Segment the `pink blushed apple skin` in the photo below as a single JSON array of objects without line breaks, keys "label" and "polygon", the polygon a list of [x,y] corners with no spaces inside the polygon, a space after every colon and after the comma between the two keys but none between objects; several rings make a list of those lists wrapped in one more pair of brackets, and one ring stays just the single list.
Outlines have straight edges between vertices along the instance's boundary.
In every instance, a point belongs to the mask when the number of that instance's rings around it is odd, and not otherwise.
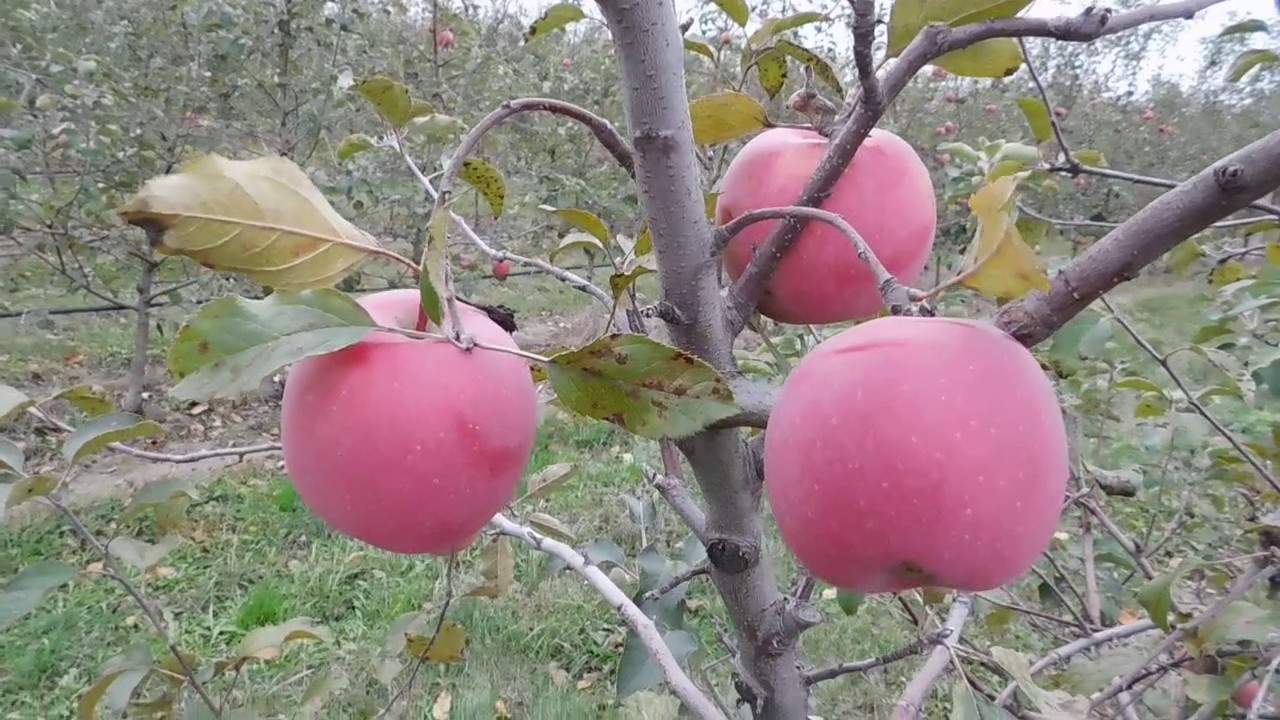
[{"label": "pink blushed apple skin", "polygon": [[764,484],[781,536],[801,564],[820,579],[835,586],[868,593],[899,591],[927,585],[979,592],[999,587],[1025,574],[1051,541],[1058,526],[1068,477],[1068,445],[1064,421],[1053,386],[1029,351],[989,323],[962,319],[889,316],[872,320],[827,339],[802,359],[782,385],[765,434]]},{"label": "pink blushed apple skin", "polygon": [[[286,470],[304,503],[335,531],[396,553],[446,555],[469,546],[490,518],[511,500],[525,470],[537,437],[538,409],[535,387],[526,360],[510,354],[478,349],[467,352],[446,341],[413,339],[377,330],[352,347],[295,362],[286,377],[281,428]],[[358,301],[379,324],[412,330],[418,316],[419,295],[416,289],[397,289],[369,295]],[[478,309],[463,304],[459,308],[465,330],[482,344],[515,349],[516,341]]]},{"label": "pink blushed apple skin", "polygon": [[[877,128],[870,133],[821,207],[841,215],[864,239],[891,274],[907,285],[917,283],[932,250],[937,223],[936,199],[928,169],[910,144],[893,134]],[[882,301],[874,276],[847,237],[831,224],[810,221],[776,268],[757,307],[761,314],[779,322],[825,324],[870,317],[881,309]],[[793,205],[817,167],[830,142],[812,130],[777,128],[760,133],[749,141],[733,159],[723,179],[715,213],[716,224],[723,224],[754,209]],[[781,220],[766,220],[750,225],[731,239],[722,257],[728,278],[736,280],[745,270],[757,246],[766,241]]]}]

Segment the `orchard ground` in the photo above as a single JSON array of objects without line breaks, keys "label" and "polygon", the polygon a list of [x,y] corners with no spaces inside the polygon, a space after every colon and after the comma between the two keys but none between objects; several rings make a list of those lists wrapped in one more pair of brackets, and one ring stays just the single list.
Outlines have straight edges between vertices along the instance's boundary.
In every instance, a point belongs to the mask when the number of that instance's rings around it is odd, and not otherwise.
[{"label": "orchard ground", "polygon": [[[144,587],[177,623],[177,641],[201,658],[225,653],[252,628],[306,615],[334,630],[335,644],[299,643],[278,660],[249,667],[234,690],[239,695],[269,698],[266,714],[284,713],[325,667],[342,667],[350,684],[341,704],[326,706],[330,716],[359,717],[384,705],[390,693],[375,675],[389,653],[378,653],[398,617],[435,606],[444,595],[444,561],[391,555],[332,534],[302,506],[274,454],[236,463],[229,458],[175,467],[104,452],[74,483],[73,497],[90,527],[108,533],[130,491],[153,480],[184,474],[201,485],[186,542],[148,574]],[[426,666],[419,675],[409,717],[427,717],[443,692],[451,696],[454,718],[499,718],[503,707],[515,718],[615,717],[613,674],[621,660],[625,626],[612,611],[568,572],[545,577],[545,558],[522,547],[515,552],[518,589],[504,600],[459,599],[450,614],[470,635],[465,663]],[[138,639],[145,620],[117,585],[87,573],[0,636],[6,659],[0,674],[0,717],[68,716],[104,661]],[[678,550],[687,535],[673,514],[645,487],[639,463],[655,464],[654,447],[604,423],[581,421],[549,407],[529,472],[557,463],[572,463],[577,474],[535,507],[568,525],[580,542],[611,541],[632,558],[650,541]],[[116,312],[0,320],[0,381],[34,394],[83,382],[117,389],[129,363],[134,316]],[[270,393],[226,403],[182,404],[166,400],[162,362],[169,331],[153,340],[148,413],[163,421],[170,433],[155,449],[174,452],[259,443],[278,438],[279,406]],[[499,283],[481,267],[469,298],[516,309],[524,348],[536,350],[582,342],[597,330],[600,314],[581,295],[544,276],[518,275]],[[918,599],[877,597],[848,617],[828,592],[819,602],[827,624],[802,639],[806,659],[815,666],[879,655],[907,643],[917,634],[907,613],[945,614],[946,605],[922,606]],[[1156,346],[1180,345],[1209,308],[1207,283],[1159,277],[1127,284],[1111,299]],[[0,577],[39,559],[61,559],[91,570],[99,561],[59,519],[30,503],[10,514],[0,532]],[[866,675],[853,675],[815,687],[825,717],[882,717],[915,664],[899,663]],[[11,309],[94,304],[87,296],[48,294],[57,284],[37,262],[6,263],[2,303]],[[1112,441],[1082,446],[1087,461],[1106,467],[1125,462],[1160,468],[1171,451],[1142,444],[1140,434],[1112,424]],[[1046,641],[989,604],[965,637],[1035,652]],[[692,581],[688,614],[711,658],[720,657],[718,599],[705,580]],[[1137,537],[1163,510],[1153,505],[1127,512],[1121,500],[1108,508]],[[1011,590],[981,594],[986,599],[1043,607],[1032,576]],[[1156,372],[1153,363],[1128,339],[1118,335],[1105,351]],[[479,552],[466,553],[453,584],[459,593],[478,579]],[[1228,418],[1236,428],[1267,428],[1279,416],[1268,410]],[[771,549],[789,578],[796,568],[772,532]],[[156,315],[171,328],[186,313],[166,309]],[[28,452],[36,466],[58,439],[46,436],[48,447]],[[1081,678],[1093,690],[1111,677]],[[708,671],[721,678],[729,668],[722,661]],[[1196,482],[1189,478],[1170,478],[1173,487]]]}]

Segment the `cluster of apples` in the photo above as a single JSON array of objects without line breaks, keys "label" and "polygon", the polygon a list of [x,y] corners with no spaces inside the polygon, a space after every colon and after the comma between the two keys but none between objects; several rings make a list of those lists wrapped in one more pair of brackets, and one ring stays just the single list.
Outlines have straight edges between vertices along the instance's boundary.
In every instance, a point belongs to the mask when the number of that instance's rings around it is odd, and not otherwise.
[{"label": "cluster of apples", "polygon": [[[942,317],[876,316],[883,306],[876,280],[847,237],[829,224],[811,220],[779,264],[757,306],[762,315],[783,323],[828,324],[866,319],[820,343],[797,364],[782,385],[765,433],[763,482],[783,541],[810,573],[835,586],[862,592],[890,592],[928,585],[976,592],[1004,585],[1025,573],[1051,542],[1058,525],[1068,477],[1067,433],[1054,387],[1031,352],[988,322]],[[925,164],[905,140],[878,128],[868,136],[822,206],[838,214],[854,227],[888,270],[907,285],[917,283],[932,250],[936,225],[935,193]],[[798,197],[827,149],[828,140],[807,129],[774,128],[757,135],[743,147],[726,170],[716,208],[716,221],[722,224],[755,209],[791,204]],[[753,223],[729,242],[722,259],[726,273],[735,281],[780,220]]]}]

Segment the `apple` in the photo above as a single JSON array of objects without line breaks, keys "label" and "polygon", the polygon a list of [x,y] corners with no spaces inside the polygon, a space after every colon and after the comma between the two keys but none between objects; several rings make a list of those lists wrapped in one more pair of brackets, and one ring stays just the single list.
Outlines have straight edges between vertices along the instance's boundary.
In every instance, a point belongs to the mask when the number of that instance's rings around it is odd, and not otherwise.
[{"label": "apple", "polygon": [[1068,115],[1068,111],[1065,107],[1059,106],[1055,106],[1052,111],[1055,118],[1062,119],[1066,118]]},{"label": "apple", "polygon": [[1088,188],[1091,184],[1090,179],[1082,175],[1080,175],[1075,177],[1073,182],[1076,188],[1082,190]]},{"label": "apple", "polygon": [[1140,114],[1140,119],[1144,122],[1148,122],[1156,118],[1157,114],[1154,108],[1150,107],[1145,107]]},{"label": "apple", "polygon": [[944,134],[949,135],[953,135],[957,132],[958,126],[952,121],[948,120],[943,123],[942,127],[944,130]]},{"label": "apple", "polygon": [[948,153],[941,153],[937,156],[939,162],[944,165],[951,164],[953,157]]},{"label": "apple", "polygon": [[510,260],[496,260],[492,264],[492,273],[494,277],[500,281],[504,281],[510,274],[512,267]]},{"label": "apple", "polygon": [[985,112],[990,115],[998,114],[999,110],[997,105],[993,103],[987,104],[984,108]]},{"label": "apple", "polygon": [[943,68],[939,66],[933,66],[930,73],[930,77],[934,80],[939,81],[946,79],[948,76],[948,72]]},{"label": "apple", "polygon": [[441,29],[436,31],[435,36],[435,41],[438,48],[442,50],[446,50],[453,49],[457,43],[454,34],[449,29]]},{"label": "apple", "polygon": [[944,101],[950,104],[956,104],[960,102],[960,97],[958,93],[952,90],[949,90],[944,93]]},{"label": "apple", "polygon": [[[908,285],[918,281],[932,249],[938,213],[928,167],[908,142],[887,131],[874,128],[867,137],[821,207],[839,214],[857,230],[888,270]],[[883,305],[874,277],[845,235],[827,223],[811,221],[774,271],[757,309],[762,315],[783,323],[825,324],[873,316]],[[754,209],[792,205],[815,171],[830,141],[810,129],[774,128],[755,135],[736,155],[725,172],[715,210],[715,222],[721,225]],[[757,247],[769,237],[780,221],[770,219],[750,225],[731,239],[722,257],[728,278],[735,280],[743,274]]]},{"label": "apple", "polygon": [[[445,555],[468,547],[492,516],[512,500],[535,445],[539,403],[527,362],[516,356],[492,350],[464,351],[445,339],[416,339],[376,330],[355,345],[295,362],[288,372],[282,401],[281,432],[285,469],[303,502],[334,531],[395,553]],[[368,295],[358,301],[380,325],[413,330],[420,311],[418,289],[396,289]],[[481,310],[461,303],[458,309],[466,331],[484,345],[516,349],[516,342]]]},{"label": "apple", "polygon": [[566,69],[572,69],[574,65],[573,59],[569,57],[565,57],[562,61],[562,66]]},{"label": "apple", "polygon": [[1174,130],[1172,126],[1167,124],[1161,124],[1157,129],[1157,133],[1162,136],[1168,136],[1173,134]]},{"label": "apple", "polygon": [[476,258],[474,254],[469,253],[465,253],[459,256],[459,265],[462,269],[466,269],[468,270],[474,268],[476,264]]},{"label": "apple", "polygon": [[730,31],[725,31],[718,37],[720,45],[726,45],[732,42],[733,38],[733,33]]},{"label": "apple", "polygon": [[1254,701],[1261,691],[1261,683],[1255,679],[1251,679],[1237,689],[1236,689],[1232,696],[1232,701],[1237,707],[1245,709],[1251,708]]},{"label": "apple", "polygon": [[1050,543],[1058,525],[1069,473],[1067,432],[1054,387],[1032,354],[1011,337],[988,322],[943,317],[884,316],[852,327],[820,343],[798,363],[782,385],[764,437],[764,484],[783,542],[815,577],[835,586],[865,593],[892,592],[927,586],[982,592],[1012,582],[1028,570]]}]

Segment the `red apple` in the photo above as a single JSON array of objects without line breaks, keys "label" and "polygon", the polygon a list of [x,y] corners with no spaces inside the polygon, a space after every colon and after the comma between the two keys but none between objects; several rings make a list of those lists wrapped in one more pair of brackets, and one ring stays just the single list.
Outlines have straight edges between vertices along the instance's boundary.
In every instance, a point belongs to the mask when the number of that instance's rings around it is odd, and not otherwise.
[{"label": "red apple", "polygon": [[510,261],[505,259],[492,262],[492,275],[500,281],[504,281],[510,274],[512,267]]},{"label": "red apple", "polygon": [[1082,190],[1087,188],[1092,184],[1087,176],[1079,175],[1074,178],[1073,182],[1076,188]]},{"label": "red apple", "polygon": [[572,69],[574,65],[573,59],[569,57],[565,57],[562,61],[562,66],[566,69]]},{"label": "red apple", "polygon": [[1000,111],[996,104],[987,104],[984,109],[987,114],[992,115],[996,114]]},{"label": "red apple", "polygon": [[[539,404],[527,363],[515,355],[489,350],[464,351],[448,341],[415,339],[378,330],[351,347],[297,361],[288,372],[282,404],[281,435],[286,470],[305,505],[337,532],[392,552],[446,555],[469,546],[490,518],[512,499],[535,444]],[[396,289],[368,295],[358,301],[380,325],[414,329],[420,305],[417,289]],[[483,344],[516,349],[515,341],[479,309],[464,304],[458,307],[465,330]]]},{"label": "red apple", "polygon": [[468,270],[474,268],[476,264],[476,258],[474,254],[469,253],[465,253],[459,256],[459,266],[464,269]]},{"label": "red apple", "polygon": [[436,31],[435,36],[435,41],[438,48],[442,50],[446,50],[453,49],[457,43],[454,34],[449,29],[441,29]]},{"label": "red apple", "polygon": [[981,592],[1009,583],[1025,573],[1048,546],[1058,525],[1069,473],[1067,435],[1054,388],[1032,354],[1011,337],[987,322],[954,318],[886,316],[854,326],[822,342],[799,362],[782,385],[764,439],[764,484],[783,542],[815,577],[838,587],[866,593],[900,591],[925,585]]},{"label": "red apple", "polygon": [[726,45],[732,42],[734,36],[731,31],[725,31],[718,37],[720,45]]},{"label": "red apple", "polygon": [[1157,129],[1157,133],[1162,136],[1168,136],[1174,134],[1174,130],[1172,126],[1167,124],[1161,124]]},{"label": "red apple", "polygon": [[1254,701],[1262,690],[1261,684],[1258,680],[1254,679],[1247,682],[1234,691],[1231,700],[1237,707],[1245,709],[1251,708]]},{"label": "red apple", "polygon": [[949,90],[944,93],[944,101],[951,104],[955,104],[960,102],[960,98],[958,92],[951,90]]},{"label": "red apple", "polygon": [[942,153],[938,155],[939,162],[944,165],[952,163],[952,156],[948,153]]},{"label": "red apple", "polygon": [[1140,119],[1144,122],[1148,122],[1156,118],[1157,114],[1154,108],[1150,107],[1145,107],[1140,114]]},{"label": "red apple", "polygon": [[[888,131],[876,129],[869,134],[821,207],[839,214],[858,231],[890,272],[909,285],[917,281],[931,252],[936,226],[936,203],[927,165],[906,141]],[[830,224],[812,221],[806,227],[774,272],[757,309],[777,322],[825,324],[871,316],[883,306],[874,277],[859,258],[851,241]],[[815,170],[829,144],[821,135],[808,129],[772,128],[755,136],[737,153],[724,175],[715,212],[715,222],[721,225],[753,209],[792,205]],[[752,224],[732,238],[722,257],[726,273],[734,281],[743,274],[757,246],[764,242],[780,221],[770,220]]]},{"label": "red apple", "polygon": [[1065,119],[1068,115],[1068,111],[1065,107],[1059,106],[1055,106],[1052,111],[1054,116],[1059,119]]},{"label": "red apple", "polygon": [[940,81],[946,79],[948,76],[948,72],[943,68],[939,66],[933,66],[930,73],[930,77],[934,80]]}]

